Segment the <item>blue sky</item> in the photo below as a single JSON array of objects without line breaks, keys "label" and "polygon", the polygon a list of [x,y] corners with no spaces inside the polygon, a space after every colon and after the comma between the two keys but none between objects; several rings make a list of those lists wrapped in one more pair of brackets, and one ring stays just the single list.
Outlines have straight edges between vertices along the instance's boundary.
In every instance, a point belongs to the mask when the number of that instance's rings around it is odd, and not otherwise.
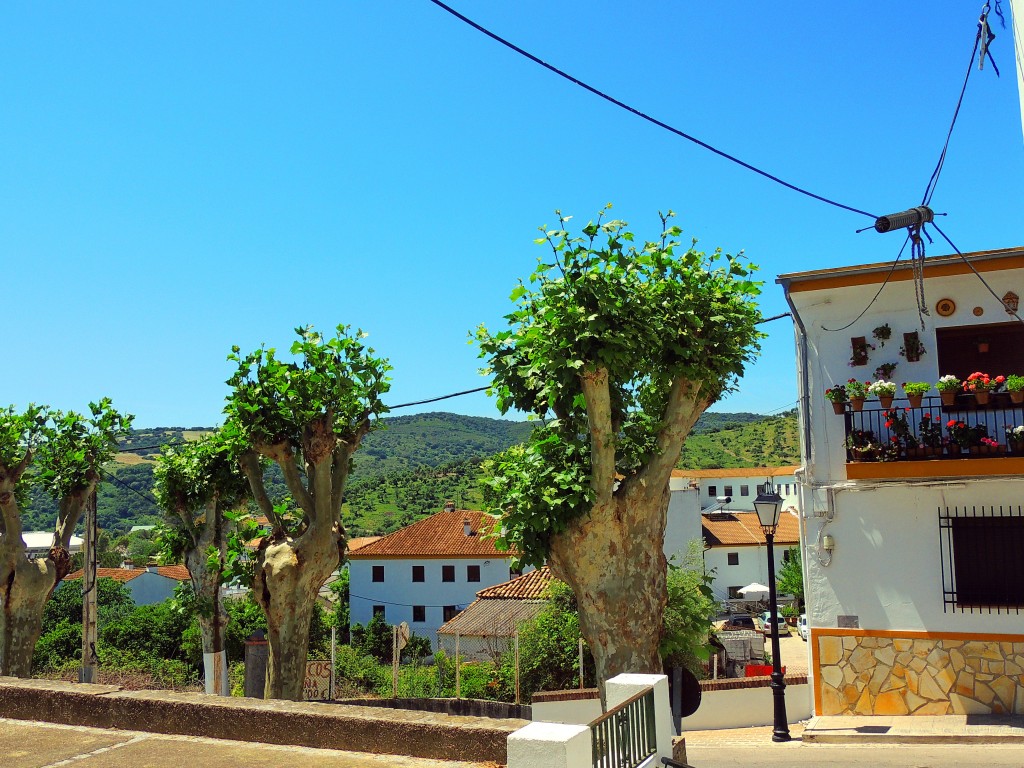
[{"label": "blue sky", "polygon": [[[219,423],[231,346],[288,345],[298,324],[362,326],[395,367],[391,404],[483,385],[467,333],[481,322],[498,327],[517,278],[527,276],[542,252],[531,240],[557,207],[585,222],[609,200],[639,235],[656,236],[658,209],[676,209],[679,225],[705,249],[745,250],[767,281],[761,310],[769,316],[786,310],[774,276],[783,272],[895,258],[903,235],[854,234],[871,220],[826,206],[761,179],[588,94],[486,38],[425,0],[326,3],[12,4],[0,5],[0,233],[4,318],[2,401],[79,408],[105,394],[143,426]],[[942,0],[918,9],[879,2],[777,5],[766,3],[454,2],[455,8],[551,63],[674,126],[815,192],[879,215],[918,205],[946,133],[973,43],[979,4]],[[963,251],[1023,245],[1024,157],[1010,30],[995,23],[993,53],[1003,75],[974,70],[934,204],[945,231]],[[769,411],[796,403],[792,324],[776,321],[760,360],[717,410]],[[474,415],[498,415],[491,401],[479,394],[432,406]]]}]

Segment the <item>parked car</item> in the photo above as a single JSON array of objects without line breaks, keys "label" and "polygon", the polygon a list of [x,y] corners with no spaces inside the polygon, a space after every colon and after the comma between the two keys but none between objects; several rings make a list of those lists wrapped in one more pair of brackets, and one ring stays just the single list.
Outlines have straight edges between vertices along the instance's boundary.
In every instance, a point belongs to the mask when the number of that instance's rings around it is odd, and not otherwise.
[{"label": "parked car", "polygon": [[798,619],[797,627],[799,635],[804,641],[808,641],[809,632],[806,614],[801,614]]},{"label": "parked car", "polygon": [[724,624],[720,627],[720,631],[730,631],[739,630],[760,631],[755,621],[754,617],[747,615],[735,615],[726,620]]},{"label": "parked car", "polygon": [[[776,633],[780,636],[785,635],[787,636],[791,634],[789,627],[784,618],[776,614],[774,624]],[[772,628],[772,624],[769,611],[765,611],[761,617],[762,631],[767,638],[773,634]]]}]

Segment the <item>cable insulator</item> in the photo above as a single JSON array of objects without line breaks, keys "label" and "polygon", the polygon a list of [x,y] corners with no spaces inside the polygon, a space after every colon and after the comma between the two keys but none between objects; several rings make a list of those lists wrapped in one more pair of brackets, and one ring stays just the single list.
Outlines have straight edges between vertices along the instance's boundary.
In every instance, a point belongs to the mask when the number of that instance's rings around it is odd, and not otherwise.
[{"label": "cable insulator", "polygon": [[934,215],[932,210],[926,206],[919,206],[905,211],[877,218],[874,227],[878,233],[882,233],[913,226],[917,226],[932,222]]}]

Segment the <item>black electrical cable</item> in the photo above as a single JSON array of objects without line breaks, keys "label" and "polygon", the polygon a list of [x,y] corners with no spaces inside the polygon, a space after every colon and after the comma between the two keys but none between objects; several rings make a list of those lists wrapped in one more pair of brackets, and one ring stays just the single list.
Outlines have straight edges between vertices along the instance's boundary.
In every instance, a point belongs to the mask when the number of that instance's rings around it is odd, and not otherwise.
[{"label": "black electrical cable", "polygon": [[[989,292],[997,301],[1002,306],[1006,306],[1003,301],[974,266],[964,255],[941,229],[933,221],[932,225],[934,228],[960,257],[964,262],[978,278]],[[1010,310],[1007,306],[1007,311],[1020,322],[1024,325],[1024,320],[1016,311]]]},{"label": "black electrical cable", "polygon": [[645,120],[701,147],[713,153],[794,191],[833,206],[855,213],[877,219],[875,215],[816,194],[781,179],[742,160],[638,110],[561,70],[480,25],[439,0],[428,0],[437,6],[490,38],[576,85],[605,100]]},{"label": "black electrical cable", "polygon": [[129,485],[118,478],[113,474],[101,470],[101,472],[105,478],[112,481],[133,493],[140,498],[158,508],[160,508],[160,506],[156,499],[133,488]]},{"label": "black electrical cable", "polygon": [[952,134],[960,111],[979,45],[981,33],[979,28],[975,41],[961,90],[947,135],[936,166],[932,173],[922,199],[922,205],[929,206],[943,168]]},{"label": "black electrical cable", "polygon": [[904,252],[906,245],[910,240],[910,236],[908,234],[896,258],[892,264],[882,284],[867,306],[863,309],[859,315],[847,324],[838,328],[828,328],[823,326],[822,330],[828,332],[840,332],[849,328],[862,318],[879,297],[882,292],[891,278]]}]

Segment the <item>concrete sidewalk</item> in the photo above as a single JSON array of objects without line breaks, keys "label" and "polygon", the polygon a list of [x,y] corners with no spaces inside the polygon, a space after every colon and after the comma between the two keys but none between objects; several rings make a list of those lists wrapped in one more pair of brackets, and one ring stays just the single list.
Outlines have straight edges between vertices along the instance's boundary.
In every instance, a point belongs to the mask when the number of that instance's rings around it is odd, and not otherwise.
[{"label": "concrete sidewalk", "polygon": [[813,716],[803,730],[802,738],[805,743],[833,744],[1013,744],[1018,743],[1024,746],[1024,715],[944,715],[939,716]]}]

